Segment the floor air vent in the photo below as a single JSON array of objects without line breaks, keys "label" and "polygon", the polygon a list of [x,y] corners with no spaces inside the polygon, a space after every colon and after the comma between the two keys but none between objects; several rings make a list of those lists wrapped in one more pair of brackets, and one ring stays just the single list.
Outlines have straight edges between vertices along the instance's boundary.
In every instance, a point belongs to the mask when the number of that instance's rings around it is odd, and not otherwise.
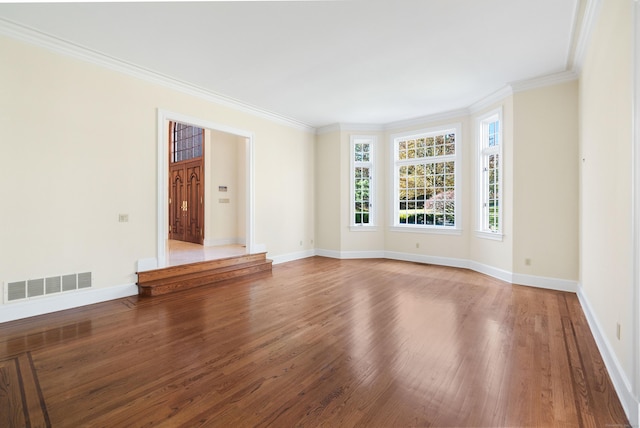
[{"label": "floor air vent", "polygon": [[73,274],[35,279],[31,279],[24,281],[18,281],[5,283],[5,302],[11,302],[66,292],[92,287],[92,276],[91,272],[85,272],[83,273]]}]

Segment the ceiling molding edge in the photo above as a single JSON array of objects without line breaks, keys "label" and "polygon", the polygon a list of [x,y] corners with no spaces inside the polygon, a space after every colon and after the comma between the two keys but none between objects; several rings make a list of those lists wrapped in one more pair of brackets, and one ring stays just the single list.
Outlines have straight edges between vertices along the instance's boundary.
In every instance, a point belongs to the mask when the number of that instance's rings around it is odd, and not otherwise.
[{"label": "ceiling molding edge", "polygon": [[565,71],[559,72],[536,77],[535,78],[512,82],[509,85],[514,93],[530,90],[577,80],[579,76],[574,70],[567,70]]},{"label": "ceiling molding edge", "polygon": [[334,132],[381,132],[385,130],[384,125],[378,124],[369,124],[347,123],[336,123],[327,125],[316,128],[316,135],[322,135]]},{"label": "ceiling molding edge", "polygon": [[571,70],[577,74],[579,74],[582,68],[589,40],[597,22],[597,18],[600,12],[603,0],[587,0],[578,35],[573,58],[571,61],[572,66]]},{"label": "ceiling molding edge", "polygon": [[288,117],[284,116],[247,104],[240,101],[162,74],[107,55],[47,34],[2,18],[0,18],[0,34],[57,53],[87,62],[155,84],[206,100],[210,102],[240,111],[274,122],[311,133],[315,133],[315,128],[309,125]]},{"label": "ceiling molding edge", "polygon": [[392,130],[396,130],[404,128],[417,127],[422,127],[426,123],[430,123],[460,118],[461,117],[467,116],[471,113],[468,108],[462,108],[460,109],[452,110],[440,113],[433,114],[410,119],[391,122],[382,126],[385,131]]},{"label": "ceiling molding edge", "polygon": [[343,131],[378,132],[408,128],[416,126],[424,126],[425,123],[430,123],[458,118],[472,115],[490,107],[502,101],[506,98],[516,93],[577,80],[579,76],[576,72],[569,70],[510,83],[504,86],[500,89],[486,96],[467,107],[440,113],[404,120],[386,123],[381,125],[373,124],[338,123],[328,125],[316,128],[316,135],[321,135],[330,133]]},{"label": "ceiling molding edge", "polygon": [[341,131],[341,124],[339,123],[334,123],[336,124],[332,124],[319,127],[316,128],[316,135],[321,135],[328,134],[333,132],[337,132]]},{"label": "ceiling molding edge", "polygon": [[509,96],[513,95],[513,91],[511,85],[506,85],[498,90],[492,93],[477,101],[468,107],[469,113],[474,114],[491,106],[496,103],[500,102]]}]

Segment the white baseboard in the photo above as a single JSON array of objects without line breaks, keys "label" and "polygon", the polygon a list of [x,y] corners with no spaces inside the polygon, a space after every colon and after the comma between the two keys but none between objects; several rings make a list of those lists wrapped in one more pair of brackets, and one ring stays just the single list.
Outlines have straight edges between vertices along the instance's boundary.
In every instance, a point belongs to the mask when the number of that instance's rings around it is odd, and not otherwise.
[{"label": "white baseboard", "polygon": [[314,256],[315,255],[324,257],[340,259],[341,253],[340,251],[331,250],[317,249],[316,248]]},{"label": "white baseboard", "polygon": [[468,260],[462,259],[441,257],[418,254],[385,251],[384,254],[385,258],[396,260],[438,265],[445,266],[463,268],[468,268],[469,264]]},{"label": "white baseboard", "polygon": [[315,255],[339,259],[364,259],[381,258],[385,258],[385,251],[343,251],[321,250],[315,250]]},{"label": "white baseboard", "polygon": [[577,281],[554,278],[543,277],[523,274],[518,274],[514,273],[511,283],[516,284],[561,291],[577,293],[578,289],[578,285]]},{"label": "white baseboard", "polygon": [[281,255],[271,256],[267,253],[267,258],[271,259],[274,265],[278,264],[292,261],[306,258],[311,257],[315,255],[315,250],[305,250],[303,251]]},{"label": "white baseboard", "polygon": [[6,304],[0,306],[0,323],[36,316],[59,311],[131,296],[138,294],[138,288],[136,284],[126,284],[117,286],[93,289],[88,289],[35,299],[29,301]]},{"label": "white baseboard", "polygon": [[156,258],[146,258],[144,259],[139,259],[137,262],[137,272],[143,272],[156,269],[158,268],[158,259]]},{"label": "white baseboard", "polygon": [[252,253],[258,253],[267,252],[267,248],[266,244],[254,244],[252,249]]},{"label": "white baseboard", "polygon": [[492,277],[512,284],[514,283],[514,274],[508,271],[488,265],[484,264],[474,261],[469,261],[469,269]]},{"label": "white baseboard", "polygon": [[577,292],[577,282],[569,280],[513,273],[505,270],[480,263],[475,261],[464,259],[433,256],[418,254],[387,251],[341,251],[317,249],[315,255],[340,259],[365,258],[384,258],[396,260],[430,264],[469,269],[496,278],[509,283],[559,291]]},{"label": "white baseboard", "polygon": [[601,355],[603,359],[617,394],[620,400],[631,426],[637,427],[640,422],[640,398],[634,396],[632,384],[626,375],[614,351],[594,313],[592,306],[584,292],[582,286],[578,285],[577,290],[577,295],[582,308]]},{"label": "white baseboard", "polygon": [[228,238],[224,239],[205,239],[202,245],[208,247],[213,246],[236,245],[240,244],[244,244],[245,239],[241,238]]}]

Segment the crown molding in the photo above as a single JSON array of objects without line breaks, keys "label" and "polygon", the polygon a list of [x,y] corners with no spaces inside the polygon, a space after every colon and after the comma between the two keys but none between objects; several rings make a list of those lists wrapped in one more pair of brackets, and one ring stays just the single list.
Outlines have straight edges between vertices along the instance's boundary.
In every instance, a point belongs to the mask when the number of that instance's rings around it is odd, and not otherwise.
[{"label": "crown molding", "polygon": [[584,59],[589,41],[602,6],[602,0],[586,0],[586,4],[577,38],[576,44],[573,57],[570,61],[572,65],[571,69],[574,73],[579,74],[584,62]]},{"label": "crown molding", "polygon": [[0,34],[67,56],[71,57],[196,97],[220,105],[277,123],[317,135],[321,135],[338,131],[358,131],[377,132],[422,126],[427,122],[445,121],[476,113],[500,101],[514,93],[570,81],[576,80],[583,60],[585,48],[600,9],[602,0],[586,0],[587,2],[576,48],[573,69],[530,79],[512,82],[465,108],[382,124],[368,124],[338,123],[317,128],[288,117],[256,107],[175,78],[150,70],[38,31],[0,17]]},{"label": "crown molding", "polygon": [[538,88],[559,84],[577,80],[579,76],[575,71],[569,70],[541,76],[530,79],[511,82],[509,85],[514,93],[525,91]]},{"label": "crown molding", "polygon": [[323,135],[335,132],[340,132],[341,130],[341,124],[339,123],[334,123],[336,124],[332,124],[323,126],[316,128],[316,135]]},{"label": "crown molding", "polygon": [[315,128],[299,121],[248,104],[183,81],[130,63],[64,40],[2,18],[0,18],[0,34],[57,53],[87,62],[152,83],[196,97],[223,106],[274,122],[314,134]]},{"label": "crown molding", "polygon": [[368,124],[346,124],[338,123],[316,128],[316,135],[321,135],[333,132],[346,131],[360,131],[377,132],[388,131],[419,126],[424,126],[425,123],[430,123],[455,119],[477,113],[502,101],[506,98],[516,93],[577,80],[579,76],[576,72],[569,70],[524,80],[513,82],[490,94],[476,102],[465,108],[429,115],[411,119],[387,123],[382,125]]},{"label": "crown molding", "polygon": [[469,112],[473,114],[477,113],[499,102],[514,94],[511,86],[507,85],[479,100],[473,104],[468,107]]},{"label": "crown molding", "polygon": [[378,124],[369,124],[347,123],[340,123],[339,125],[341,131],[352,132],[381,132],[385,129],[384,125]]},{"label": "crown molding", "polygon": [[409,128],[417,126],[424,126],[425,123],[430,123],[449,120],[456,119],[466,116],[470,113],[468,107],[424,116],[410,119],[392,122],[386,124],[382,127],[385,131],[396,130],[405,128]]}]

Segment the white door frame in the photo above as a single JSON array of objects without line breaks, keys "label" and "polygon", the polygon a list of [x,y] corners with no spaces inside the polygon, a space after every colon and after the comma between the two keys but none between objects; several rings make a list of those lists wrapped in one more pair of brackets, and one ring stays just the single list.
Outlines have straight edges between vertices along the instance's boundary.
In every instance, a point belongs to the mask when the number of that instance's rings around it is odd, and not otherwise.
[{"label": "white door frame", "polygon": [[245,164],[246,178],[246,208],[245,225],[246,247],[249,254],[254,253],[254,195],[253,166],[254,138],[253,133],[202,119],[158,108],[157,115],[157,249],[157,267],[161,268],[166,266],[166,242],[168,238],[168,173],[169,167],[167,153],[168,129],[167,125],[169,121],[175,121],[239,136],[245,138],[246,150]]},{"label": "white door frame", "polygon": [[639,407],[635,411],[635,421],[631,420],[631,424],[637,424],[640,417],[640,1],[636,0],[633,3],[633,32],[632,85],[633,89],[632,110],[633,115],[632,122],[632,142],[633,163],[632,167],[633,181],[633,253],[632,310],[633,318],[631,356],[633,375],[632,384],[632,391]]}]

